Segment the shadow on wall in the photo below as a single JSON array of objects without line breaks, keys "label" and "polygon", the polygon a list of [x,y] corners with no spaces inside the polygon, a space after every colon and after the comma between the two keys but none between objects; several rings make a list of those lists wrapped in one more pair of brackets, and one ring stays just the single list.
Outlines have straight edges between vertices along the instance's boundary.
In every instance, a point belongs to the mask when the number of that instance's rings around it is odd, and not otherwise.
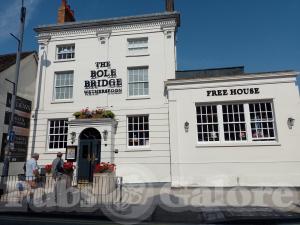
[{"label": "shadow on wall", "polygon": [[298,86],[299,96],[300,94],[300,74],[297,78],[297,82],[296,85]]}]

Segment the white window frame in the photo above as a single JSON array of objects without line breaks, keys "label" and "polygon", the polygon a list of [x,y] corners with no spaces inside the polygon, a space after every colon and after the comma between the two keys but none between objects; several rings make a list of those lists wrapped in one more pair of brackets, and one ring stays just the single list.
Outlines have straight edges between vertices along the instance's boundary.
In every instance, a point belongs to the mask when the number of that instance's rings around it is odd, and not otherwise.
[{"label": "white window frame", "polygon": [[[56,60],[59,61],[63,61],[74,60],[75,58],[75,44],[73,43],[69,44],[57,45],[56,48]],[[66,48],[71,47],[71,49],[69,50],[65,50],[65,52],[60,53],[59,50],[59,48],[64,48],[64,47]],[[59,55],[64,55],[67,57],[63,58],[63,56],[60,60]],[[71,57],[68,57],[68,54],[71,54]]]},{"label": "white window frame", "polygon": [[147,55],[148,55],[149,45],[149,41],[148,37],[139,37],[137,38],[128,38],[127,41],[127,47],[128,55],[130,56]]},{"label": "white window frame", "polygon": [[[128,67],[127,69],[127,73],[128,83],[127,81],[128,87],[128,96],[129,98],[142,97],[148,97],[149,95],[149,67],[147,66],[141,66],[137,67]],[[143,70],[141,69],[146,69],[147,71],[147,78],[146,82],[143,78],[143,81],[140,81],[138,77],[138,80],[131,81],[130,76],[130,70]],[[131,85],[133,85],[135,84],[139,86],[141,84],[146,84],[148,85],[147,90],[148,88],[148,92],[146,93],[144,93],[146,88],[144,86],[143,90],[143,94],[137,93],[139,94],[135,94],[134,91],[137,90],[138,90],[139,93],[140,88],[136,89],[133,87],[133,92],[132,96],[130,93],[131,89],[130,90]],[[132,77],[136,76],[138,75],[135,75]]]},{"label": "white window frame", "polygon": [[[127,144],[126,144],[128,149],[149,149],[150,145],[150,118],[149,114],[140,114],[138,115],[128,115],[126,119],[126,123],[127,139],[126,137]],[[139,128],[140,122],[139,124],[139,119],[138,120],[138,128],[136,131],[134,128],[134,124],[136,123],[133,123],[133,130],[129,130],[129,118],[135,119],[133,118],[137,117],[140,118],[141,117],[147,117],[148,119],[148,130],[146,129],[144,130],[140,130]],[[144,145],[140,145],[139,142],[140,138],[138,136],[137,139],[138,145],[129,145],[130,138],[130,134],[128,133],[134,133],[137,132],[144,132],[144,133],[148,132],[148,140],[147,139],[146,135],[141,139],[144,139],[145,143]],[[144,125],[145,126],[143,122],[143,129],[144,129]],[[148,143],[146,142],[148,141]]]},{"label": "white window frame", "polygon": [[[54,73],[53,90],[53,95],[52,99],[54,102],[67,101],[73,100],[74,94],[74,71],[59,71],[61,72],[56,72]],[[72,88],[71,91],[71,98],[56,98],[57,90],[59,88]],[[72,84],[68,84],[58,85],[56,84],[57,80],[57,77],[62,75],[72,75]]]},{"label": "white window frame", "polygon": [[[66,118],[57,118],[53,119],[48,119],[48,126],[47,143],[47,147],[48,151],[60,151],[65,150],[65,149],[68,144],[68,132],[69,128],[67,122],[68,124],[68,119]],[[51,141],[52,142],[53,142],[53,145],[56,141],[52,141],[51,140],[51,136],[65,136],[65,140],[63,142],[65,142],[65,146],[61,148],[58,145],[58,148],[50,148]],[[65,132],[56,134],[55,132],[55,127],[60,132],[60,127],[61,129],[60,123],[58,127],[55,126],[55,120],[56,121],[65,121],[65,126],[63,126],[63,128],[64,130],[67,126],[67,132]],[[51,128],[51,123],[53,120],[54,122],[54,126],[52,127]],[[54,129],[54,133],[51,133],[51,129],[52,128]],[[58,142],[62,142],[61,141],[58,141]]]},{"label": "white window frame", "polygon": [[[273,143],[277,143],[278,141],[278,137],[276,129],[276,122],[275,118],[274,105],[272,100],[257,100],[259,101],[239,102],[240,101],[234,102],[229,102],[207,103],[196,103],[196,120],[197,124],[196,128],[197,136],[196,134],[197,139],[197,143],[201,146],[202,145],[208,144],[212,145],[217,144],[225,144],[223,145],[230,144],[247,144],[266,143],[264,144]],[[268,122],[272,122],[273,123],[273,127],[274,137],[270,138],[255,140],[252,136],[251,122],[249,106],[251,104],[260,104],[262,103],[269,103],[271,104],[272,116],[272,120],[268,120]],[[224,128],[223,113],[222,106],[225,105],[235,105],[237,104],[242,104],[244,108],[244,114],[246,126],[246,139],[244,140],[225,140],[225,133]],[[198,115],[197,111],[197,107],[205,106],[209,106],[207,105],[213,105],[217,106],[218,123],[219,139],[218,141],[199,141],[198,132],[199,134],[197,115]]]}]

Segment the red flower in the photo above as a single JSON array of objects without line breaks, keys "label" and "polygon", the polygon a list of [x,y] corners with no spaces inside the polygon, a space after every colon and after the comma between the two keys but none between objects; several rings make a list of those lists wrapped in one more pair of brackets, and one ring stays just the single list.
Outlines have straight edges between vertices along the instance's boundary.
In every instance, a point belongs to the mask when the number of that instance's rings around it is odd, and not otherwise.
[{"label": "red flower", "polygon": [[65,162],[63,166],[63,170],[64,169],[66,173],[70,173],[74,171],[75,167],[73,164],[73,162]]},{"label": "red flower", "polygon": [[45,169],[46,173],[51,173],[52,168],[52,164],[47,164],[46,166],[45,164]]},{"label": "red flower", "polygon": [[116,165],[112,163],[106,162],[108,163],[104,162],[102,162],[95,165],[94,173],[106,173],[104,172],[110,173],[115,171]]}]

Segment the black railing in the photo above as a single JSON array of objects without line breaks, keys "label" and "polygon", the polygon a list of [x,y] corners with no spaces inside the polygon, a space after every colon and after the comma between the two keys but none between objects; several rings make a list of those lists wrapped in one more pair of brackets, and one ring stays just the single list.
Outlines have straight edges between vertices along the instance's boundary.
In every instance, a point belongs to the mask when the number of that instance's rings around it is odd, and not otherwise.
[{"label": "black railing", "polygon": [[89,182],[83,179],[81,179],[75,176],[65,175],[55,178],[51,176],[29,177],[25,177],[24,175],[14,176],[0,177],[0,203],[9,203],[29,201],[33,199],[44,199],[54,198],[55,202],[59,201],[64,198],[64,194],[71,196],[86,202],[86,204],[100,205],[115,204],[122,202],[122,177],[111,176],[103,174],[104,175],[93,176],[93,182]]}]

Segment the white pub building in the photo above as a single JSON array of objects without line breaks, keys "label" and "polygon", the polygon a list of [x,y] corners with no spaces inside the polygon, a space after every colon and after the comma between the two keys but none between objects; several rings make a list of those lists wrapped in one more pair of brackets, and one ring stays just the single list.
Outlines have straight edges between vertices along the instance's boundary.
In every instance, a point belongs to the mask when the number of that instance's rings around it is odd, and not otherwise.
[{"label": "white pub building", "polygon": [[[162,13],[79,22],[75,22],[73,13],[64,0],[59,11],[58,24],[36,27],[39,46],[39,63],[36,87],[36,94],[28,153],[40,153],[39,164],[44,165],[50,163],[59,151],[65,153],[67,158],[74,161],[76,165],[76,176],[92,180],[94,165],[99,162],[112,162],[116,164],[116,175],[123,177],[125,183],[170,183],[173,187],[188,186],[300,186],[300,153],[299,149],[300,125],[300,106],[298,90],[295,81],[298,73],[291,71],[246,74],[242,67],[192,71],[176,71],[176,33],[180,24],[180,13],[174,12],[172,1],[167,1],[167,11]],[[93,110],[102,112],[106,110],[105,118],[76,118],[81,110],[87,114]]]}]

